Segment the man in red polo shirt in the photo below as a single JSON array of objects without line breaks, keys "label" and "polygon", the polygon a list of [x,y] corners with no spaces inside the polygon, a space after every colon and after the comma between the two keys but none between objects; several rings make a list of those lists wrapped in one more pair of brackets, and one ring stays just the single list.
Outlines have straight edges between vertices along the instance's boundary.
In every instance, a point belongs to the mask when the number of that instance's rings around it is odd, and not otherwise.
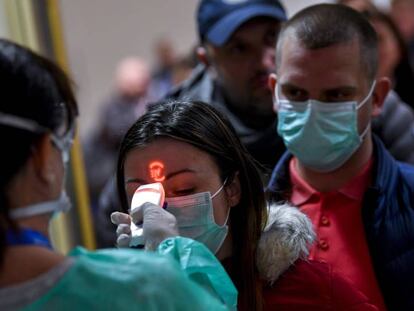
[{"label": "man in red polo shirt", "polygon": [[274,91],[275,105],[279,119],[277,129],[288,150],[274,169],[268,189],[274,200],[290,200],[311,218],[318,236],[318,243],[311,248],[310,258],[330,263],[336,271],[348,278],[381,310],[414,310],[414,171],[414,167],[397,163],[384,148],[381,142],[371,134],[371,117],[379,115],[384,100],[390,88],[390,81],[386,78],[376,78],[378,61],[377,56],[377,38],[374,30],[360,14],[349,8],[339,5],[322,4],[310,7],[298,13],[283,27],[277,44],[276,75],[271,75],[270,84]]}]

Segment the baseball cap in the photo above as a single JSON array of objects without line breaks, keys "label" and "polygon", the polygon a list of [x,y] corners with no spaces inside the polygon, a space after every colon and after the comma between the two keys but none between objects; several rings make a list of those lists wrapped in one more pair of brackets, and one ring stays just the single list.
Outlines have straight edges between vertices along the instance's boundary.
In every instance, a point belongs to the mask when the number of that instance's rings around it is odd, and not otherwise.
[{"label": "baseball cap", "polygon": [[201,41],[207,41],[217,46],[222,46],[241,25],[252,18],[260,16],[275,18],[276,20],[283,21],[287,20],[286,11],[278,0],[202,0],[199,5],[197,15],[198,30]]}]

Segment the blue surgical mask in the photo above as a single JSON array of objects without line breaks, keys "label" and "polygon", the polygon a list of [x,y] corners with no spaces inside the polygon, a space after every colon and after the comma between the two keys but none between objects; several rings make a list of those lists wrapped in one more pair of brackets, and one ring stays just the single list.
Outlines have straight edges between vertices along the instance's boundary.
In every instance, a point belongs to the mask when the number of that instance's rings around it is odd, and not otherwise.
[{"label": "blue surgical mask", "polygon": [[304,166],[319,172],[330,172],[335,170],[342,166],[355,152],[358,149],[369,130],[370,126],[369,123],[360,136],[358,132],[357,112],[368,100],[371,96],[375,86],[374,82],[366,98],[358,104],[358,101],[338,102],[322,102],[312,99],[302,102],[291,101],[284,99],[279,99],[278,90],[278,86],[276,89],[276,100],[278,115],[278,134],[282,137],[287,148]]},{"label": "blue surgical mask", "polygon": [[208,247],[210,251],[216,254],[222,245],[228,233],[227,221],[229,216],[229,211],[225,223],[221,226],[217,225],[214,218],[212,199],[223,189],[225,182],[216,193],[212,197],[210,192],[203,192],[192,195],[170,198],[166,198],[167,206],[167,211],[174,215],[177,220],[177,224],[180,235],[196,240],[202,243]]}]

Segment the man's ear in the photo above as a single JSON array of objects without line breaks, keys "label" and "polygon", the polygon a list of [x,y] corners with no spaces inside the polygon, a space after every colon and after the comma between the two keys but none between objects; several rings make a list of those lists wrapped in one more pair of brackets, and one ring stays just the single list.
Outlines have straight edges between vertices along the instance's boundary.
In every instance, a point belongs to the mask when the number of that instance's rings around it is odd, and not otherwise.
[{"label": "man's ear", "polygon": [[53,160],[53,154],[54,152],[52,144],[50,140],[49,135],[43,135],[37,142],[34,148],[37,149],[33,153],[32,159],[33,163],[34,169],[40,180],[41,180],[47,183],[51,183],[55,182],[56,178],[53,165],[54,161]]},{"label": "man's ear", "polygon": [[385,77],[384,77],[377,79],[377,80],[373,93],[372,98],[372,117],[375,117],[381,114],[383,104],[389,92],[391,87],[391,83],[389,79]]},{"label": "man's ear", "polygon": [[[268,86],[270,89],[272,93],[273,102],[274,101],[275,101],[275,96],[277,80],[277,75],[275,73],[271,73],[268,78]],[[274,103],[273,108],[274,106],[274,110],[276,110],[275,107],[276,107],[275,103]]]},{"label": "man's ear", "polygon": [[239,172],[236,172],[231,182],[226,185],[225,185],[224,189],[226,193],[227,200],[229,207],[233,207],[237,205],[240,201],[241,197],[241,188],[239,176]]},{"label": "man's ear", "polygon": [[205,47],[203,46],[199,46],[198,48],[197,46],[196,54],[199,61],[203,64],[208,67],[210,64],[209,59],[208,61],[207,51]]}]

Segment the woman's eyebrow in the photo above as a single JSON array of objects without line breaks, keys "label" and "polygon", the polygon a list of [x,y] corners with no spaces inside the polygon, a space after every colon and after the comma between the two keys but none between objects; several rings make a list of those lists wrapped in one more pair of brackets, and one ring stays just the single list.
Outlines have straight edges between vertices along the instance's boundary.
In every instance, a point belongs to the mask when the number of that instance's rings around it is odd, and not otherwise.
[{"label": "woman's eyebrow", "polygon": [[[191,169],[186,168],[186,169],[179,170],[174,172],[172,172],[166,175],[166,179],[169,179],[177,175],[185,173],[196,173],[196,171]],[[128,178],[125,183],[135,183],[145,184],[149,183],[145,180],[138,178]]]},{"label": "woman's eyebrow", "polygon": [[173,172],[172,172],[166,175],[166,179],[169,179],[177,175],[185,173],[194,173],[194,174],[197,172],[191,169],[187,168],[185,169],[180,170]]}]

